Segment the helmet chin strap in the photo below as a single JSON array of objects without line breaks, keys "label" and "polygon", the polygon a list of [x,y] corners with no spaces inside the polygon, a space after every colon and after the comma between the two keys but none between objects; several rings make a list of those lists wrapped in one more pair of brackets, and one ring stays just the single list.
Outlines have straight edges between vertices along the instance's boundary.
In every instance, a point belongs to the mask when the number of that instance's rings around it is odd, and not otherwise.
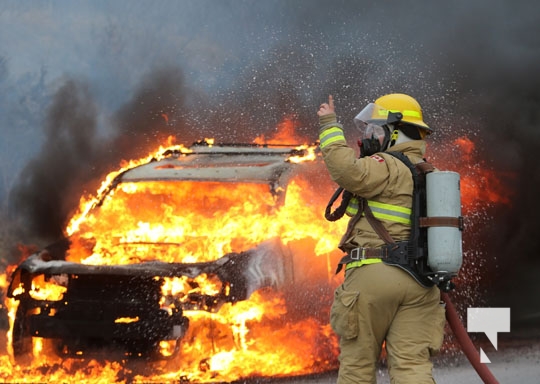
[{"label": "helmet chin strap", "polygon": [[389,148],[395,145],[397,141],[400,137],[400,132],[396,127],[392,132],[390,139],[390,141]]},{"label": "helmet chin strap", "polygon": [[410,141],[414,140],[408,136],[402,131],[396,128],[392,128],[392,133],[389,140],[387,148],[384,149],[387,150],[392,147],[399,144]]},{"label": "helmet chin strap", "polygon": [[402,120],[403,116],[401,112],[389,112],[388,114],[387,123],[384,125],[387,129],[387,135],[390,135],[390,137],[386,136],[385,141],[382,146],[382,150],[385,151],[396,144],[399,138],[402,133],[398,130],[397,125]]},{"label": "helmet chin strap", "polygon": [[390,148],[393,144],[393,138],[394,134],[396,131],[393,126],[392,124],[386,124],[382,126],[385,130],[385,136],[382,143],[381,144],[381,152],[383,152]]}]

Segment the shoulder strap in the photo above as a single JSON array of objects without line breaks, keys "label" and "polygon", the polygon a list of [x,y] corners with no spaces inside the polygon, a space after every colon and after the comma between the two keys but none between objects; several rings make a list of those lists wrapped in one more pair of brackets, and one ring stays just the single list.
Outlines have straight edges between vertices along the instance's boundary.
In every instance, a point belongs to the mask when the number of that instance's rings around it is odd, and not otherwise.
[{"label": "shoulder strap", "polygon": [[413,179],[416,177],[429,173],[435,170],[435,167],[430,163],[424,160],[425,161],[415,164],[414,165],[407,156],[401,152],[384,152],[395,157],[402,161],[411,171],[413,175]]},{"label": "shoulder strap", "polygon": [[391,236],[381,221],[376,218],[373,214],[368,204],[367,199],[363,198],[364,211],[366,218],[379,237],[384,240],[387,245],[394,245],[395,243],[394,239]]},{"label": "shoulder strap", "polygon": [[[416,189],[420,183],[418,177],[434,170],[433,165],[427,162],[422,162],[414,165],[407,156],[400,152],[385,152],[399,159],[410,169],[413,176],[414,187],[415,189],[413,194],[416,194]],[[381,221],[375,218],[366,200],[364,202],[364,212],[368,221],[380,238],[384,240],[387,245],[395,244],[395,242],[384,226]],[[413,205],[413,213],[414,211],[414,203]]]},{"label": "shoulder strap", "polygon": [[410,170],[412,174],[414,186],[413,195],[413,201],[411,219],[411,231],[407,248],[407,256],[409,263],[408,267],[417,280],[423,285],[431,287],[434,283],[429,277],[432,272],[427,262],[428,255],[427,238],[427,229],[422,222],[422,218],[427,217],[426,196],[426,174],[435,170],[432,164],[425,161],[417,164],[413,164],[408,157],[401,153],[397,152],[386,152],[401,160]]},{"label": "shoulder strap", "polygon": [[419,225],[420,217],[425,216],[425,174],[435,169],[430,163],[424,162],[414,165],[406,155],[400,152],[385,152],[402,161],[407,166],[411,172],[413,180],[413,200],[411,218],[411,231],[409,240],[408,255],[410,261],[421,258],[425,256],[423,252],[423,241],[422,236]]}]

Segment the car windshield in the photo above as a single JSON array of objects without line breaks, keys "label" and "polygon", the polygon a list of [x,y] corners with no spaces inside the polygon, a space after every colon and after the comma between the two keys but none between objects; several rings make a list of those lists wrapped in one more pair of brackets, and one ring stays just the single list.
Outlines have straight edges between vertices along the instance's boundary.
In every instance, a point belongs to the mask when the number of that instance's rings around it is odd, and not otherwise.
[{"label": "car windshield", "polygon": [[270,184],[204,181],[169,181],[145,181],[120,183],[107,197],[86,216],[75,233],[70,236],[71,246],[66,259],[87,264],[127,264],[152,260],[171,262],[198,262],[215,260],[227,252],[240,251],[261,241],[261,226],[269,222],[267,218],[278,206],[278,194],[271,192]]}]

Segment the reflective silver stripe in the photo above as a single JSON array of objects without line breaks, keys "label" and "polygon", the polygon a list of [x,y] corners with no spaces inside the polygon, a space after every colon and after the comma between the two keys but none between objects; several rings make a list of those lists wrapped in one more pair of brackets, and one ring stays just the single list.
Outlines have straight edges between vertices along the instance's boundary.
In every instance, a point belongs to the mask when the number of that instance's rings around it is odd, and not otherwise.
[{"label": "reflective silver stripe", "polygon": [[344,135],[343,130],[337,127],[333,127],[328,129],[327,129],[320,133],[319,137],[320,141],[320,148],[323,148],[332,143],[339,141],[346,141]]}]

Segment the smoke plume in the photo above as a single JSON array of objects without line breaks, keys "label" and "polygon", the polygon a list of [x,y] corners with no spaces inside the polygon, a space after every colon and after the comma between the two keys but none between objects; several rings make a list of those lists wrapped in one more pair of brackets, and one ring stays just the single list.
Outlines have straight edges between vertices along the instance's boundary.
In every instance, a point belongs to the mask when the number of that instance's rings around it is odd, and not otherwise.
[{"label": "smoke plume", "polygon": [[184,84],[181,71],[175,68],[156,70],[143,79],[131,99],[115,113],[107,127],[108,135],[99,134],[98,125],[98,111],[87,86],[84,82],[73,79],[68,80],[57,91],[52,101],[44,126],[45,140],[40,151],[23,170],[17,183],[11,192],[13,207],[25,231],[26,241],[39,243],[43,245],[61,239],[70,214],[74,212],[82,195],[94,193],[107,173],[117,169],[121,160],[128,160],[143,156],[156,147],[156,143],[163,143],[168,136],[183,136],[185,131],[182,114]]},{"label": "smoke plume", "polygon": [[[474,229],[482,239],[481,253],[485,259],[485,293],[489,303],[512,307],[522,320],[540,318],[539,302],[530,298],[540,294],[540,285],[536,276],[540,271],[539,238],[535,233],[540,203],[535,193],[540,189],[540,169],[535,157],[540,147],[540,131],[537,126],[540,108],[540,34],[536,18],[540,6],[534,1],[457,1],[448,3],[417,1],[389,4],[381,2],[337,0],[331,3],[323,1],[244,2],[242,7],[234,7],[234,2],[219,2],[215,14],[233,14],[238,23],[230,23],[230,32],[219,22],[216,39],[230,55],[217,70],[207,73],[213,78],[229,79],[226,84],[207,89],[190,80],[198,73],[193,68],[184,72],[179,64],[163,69],[150,69],[124,104],[104,120],[86,83],[76,78],[69,80],[56,92],[43,127],[46,138],[41,149],[25,168],[12,191],[15,212],[24,223],[27,240],[47,242],[62,236],[62,229],[82,193],[93,193],[102,175],[116,168],[119,160],[140,157],[170,135],[187,144],[203,137],[213,136],[219,141],[248,141],[260,135],[271,133],[284,116],[295,116],[302,134],[317,140],[316,109],[333,93],[340,121],[348,128],[354,116],[365,104],[388,92],[408,92],[422,104],[426,122],[438,130],[433,136],[433,148],[450,144],[453,138],[465,135],[473,139],[480,164],[470,164],[495,170],[512,203],[505,205],[490,205],[486,208],[493,219]],[[216,50],[197,36],[180,47],[190,54]],[[206,33],[211,34],[212,23],[208,23]],[[116,36],[115,44],[126,40]]]}]

